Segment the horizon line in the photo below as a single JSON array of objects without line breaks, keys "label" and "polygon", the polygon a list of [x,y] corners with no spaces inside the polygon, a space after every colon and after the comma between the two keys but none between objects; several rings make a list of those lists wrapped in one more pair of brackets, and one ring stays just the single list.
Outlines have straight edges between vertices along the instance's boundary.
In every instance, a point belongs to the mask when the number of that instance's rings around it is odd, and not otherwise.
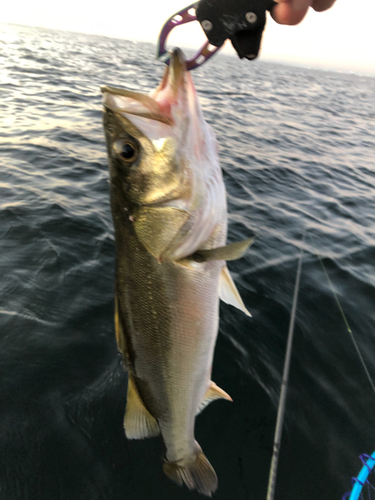
[{"label": "horizon line", "polygon": [[[321,64],[317,61],[305,61],[297,59],[278,59],[271,55],[262,56],[261,54],[254,62],[260,62],[283,65],[297,68],[301,68],[326,72],[330,72],[342,74],[353,75],[364,77],[375,78],[375,69],[371,70],[362,68],[350,69],[350,67],[331,66],[327,63]],[[42,29],[60,32],[72,33],[107,38],[115,40],[121,40],[133,43],[145,43],[156,46],[156,42],[137,39],[133,40],[119,36],[113,35],[108,35],[101,33],[88,32],[71,29],[56,28],[37,25],[13,23],[11,22],[0,22],[0,25],[16,26],[26,28]],[[218,55],[236,58],[239,57],[236,54],[225,51],[218,54]],[[194,47],[181,46],[182,49],[194,50]]]}]

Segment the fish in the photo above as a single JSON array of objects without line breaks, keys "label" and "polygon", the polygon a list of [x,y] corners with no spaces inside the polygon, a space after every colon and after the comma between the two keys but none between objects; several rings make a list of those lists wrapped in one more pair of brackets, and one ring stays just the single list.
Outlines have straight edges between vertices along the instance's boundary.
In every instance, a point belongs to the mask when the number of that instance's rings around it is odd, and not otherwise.
[{"label": "fish", "polygon": [[249,314],[227,269],[226,261],[241,258],[252,242],[251,238],[227,245],[227,214],[226,191],[219,162],[216,136],[204,118],[192,77],[186,68],[186,61],[181,49],[174,49],[159,86],[148,95],[130,90],[107,86],[102,87],[104,109],[103,121],[109,164],[111,207],[115,232],[116,263],[115,276],[115,329],[117,344],[128,373],[128,385],[124,424],[127,439],[142,439],[162,435],[166,450],[163,470],[175,482],[210,497],[218,485],[216,473],[194,437],[195,418],[210,402],[219,399],[232,400],[228,394],[210,380],[219,319],[219,298]]}]

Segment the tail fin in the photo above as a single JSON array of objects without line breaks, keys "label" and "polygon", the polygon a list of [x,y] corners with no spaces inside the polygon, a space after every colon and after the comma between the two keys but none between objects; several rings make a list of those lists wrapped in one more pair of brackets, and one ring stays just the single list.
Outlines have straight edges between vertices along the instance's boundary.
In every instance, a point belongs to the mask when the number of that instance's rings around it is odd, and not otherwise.
[{"label": "tail fin", "polygon": [[200,493],[205,495],[211,497],[212,493],[216,491],[218,484],[216,473],[199,446],[198,444],[198,448],[194,455],[178,462],[165,462],[163,467],[165,474],[179,485],[185,484],[191,490],[195,489]]}]

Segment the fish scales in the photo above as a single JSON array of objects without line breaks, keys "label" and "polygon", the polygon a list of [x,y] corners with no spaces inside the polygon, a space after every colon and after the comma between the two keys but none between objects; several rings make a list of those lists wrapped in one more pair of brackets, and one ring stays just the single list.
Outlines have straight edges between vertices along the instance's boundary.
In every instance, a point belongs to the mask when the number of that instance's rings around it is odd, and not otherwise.
[{"label": "fish scales", "polygon": [[[138,379],[156,381],[155,386],[148,391],[140,389],[140,394],[144,402],[155,401],[149,409],[150,413],[157,418],[170,413],[169,407],[186,409],[187,402],[197,411],[209,383],[207,362],[203,365],[200,357],[207,358],[210,365],[212,357],[206,355],[213,349],[217,331],[219,274],[222,262],[206,262],[199,270],[191,269],[168,262],[159,263],[138,241],[131,231],[124,232],[125,223],[129,226],[126,215],[116,226],[116,239],[119,249],[116,279],[119,284],[117,293],[121,310],[128,311],[127,330],[134,332],[127,342],[132,344],[130,360],[133,375]],[[217,239],[218,246],[225,242],[225,234]],[[189,391],[190,387],[196,395],[194,401]],[[200,391],[194,390],[197,384],[203,386]],[[123,242],[126,241],[127,252],[122,251],[125,247]],[[196,378],[191,379],[195,370]],[[201,383],[206,379],[206,384]]]}]

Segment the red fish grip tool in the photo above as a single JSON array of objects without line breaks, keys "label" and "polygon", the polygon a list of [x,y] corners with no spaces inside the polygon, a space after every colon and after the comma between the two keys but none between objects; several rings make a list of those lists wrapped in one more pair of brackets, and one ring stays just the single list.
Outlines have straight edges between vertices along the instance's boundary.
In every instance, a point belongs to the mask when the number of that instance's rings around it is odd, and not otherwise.
[{"label": "red fish grip tool", "polygon": [[[157,58],[168,64],[169,64],[171,53],[166,47],[166,41],[168,36],[173,29],[178,26],[195,21],[197,20],[196,13],[196,3],[194,3],[176,13],[168,19],[162,28],[159,35],[158,44]],[[208,41],[207,41],[191,59],[186,62],[188,70],[192,70],[202,65],[209,59],[219,50],[221,46],[215,46]]]}]

